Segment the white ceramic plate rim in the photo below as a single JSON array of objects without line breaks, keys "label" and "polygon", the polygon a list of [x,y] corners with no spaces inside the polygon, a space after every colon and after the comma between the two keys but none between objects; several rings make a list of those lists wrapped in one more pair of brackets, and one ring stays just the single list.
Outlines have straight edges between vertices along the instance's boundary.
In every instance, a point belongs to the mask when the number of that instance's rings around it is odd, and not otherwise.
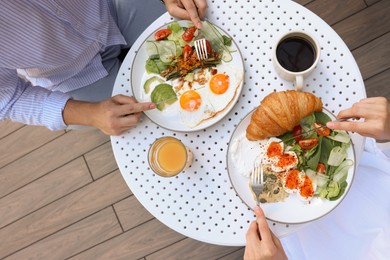
[{"label": "white ceramic plate rim", "polygon": [[[235,97],[224,110],[218,113],[213,117],[202,122],[198,125],[192,128],[185,125],[180,119],[179,113],[173,116],[162,116],[162,113],[156,109],[152,110],[144,111],[144,113],[151,121],[164,128],[169,130],[181,132],[192,132],[204,129],[213,125],[223,119],[231,110],[235,105],[242,92],[244,77],[244,65],[242,55],[233,38],[231,49],[236,51],[231,53],[233,57],[232,61],[225,64],[230,64],[233,66],[242,70],[242,80],[236,91]],[[143,91],[143,79],[146,73],[145,68],[145,63],[148,57],[144,46],[146,41],[154,39],[154,33],[159,30],[167,27],[170,23],[163,25],[150,34],[142,43],[136,53],[132,65],[131,80],[130,82],[132,91],[134,96],[138,102],[145,102],[141,98],[141,91]],[[183,26],[187,26],[190,21],[185,20],[175,21]],[[219,27],[214,25],[221,33],[230,37],[230,35]]]},{"label": "white ceramic plate rim", "polygon": [[[351,145],[349,149],[347,158],[354,160],[354,165],[349,170],[347,180],[348,185],[343,195],[338,200],[334,201],[325,200],[318,198],[313,198],[309,204],[308,204],[300,199],[294,194],[289,196],[284,202],[272,203],[268,203],[260,204],[267,218],[268,219],[275,222],[287,224],[300,224],[309,222],[321,218],[336,208],[348,193],[353,182],[356,165],[354,146],[351,139]],[[255,203],[253,196],[249,188],[249,179],[241,175],[235,167],[231,157],[231,145],[233,140],[244,132],[250,121],[251,116],[255,110],[255,108],[243,118],[233,133],[229,143],[227,155],[227,166],[229,178],[237,194],[246,205],[253,210]],[[329,115],[332,119],[336,118],[333,114],[324,108],[323,111]]]}]

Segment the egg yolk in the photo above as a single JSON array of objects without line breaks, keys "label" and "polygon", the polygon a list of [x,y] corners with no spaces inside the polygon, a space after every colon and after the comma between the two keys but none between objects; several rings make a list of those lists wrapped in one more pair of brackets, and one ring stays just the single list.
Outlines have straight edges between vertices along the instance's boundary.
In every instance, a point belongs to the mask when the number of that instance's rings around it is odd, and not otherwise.
[{"label": "egg yolk", "polygon": [[224,74],[216,74],[210,79],[210,83],[209,83],[211,91],[216,94],[222,94],[226,92],[229,87],[229,76]]},{"label": "egg yolk", "polygon": [[201,96],[195,91],[191,90],[183,93],[180,97],[180,104],[181,108],[187,111],[191,112],[196,110],[200,107],[202,100],[201,101]]}]

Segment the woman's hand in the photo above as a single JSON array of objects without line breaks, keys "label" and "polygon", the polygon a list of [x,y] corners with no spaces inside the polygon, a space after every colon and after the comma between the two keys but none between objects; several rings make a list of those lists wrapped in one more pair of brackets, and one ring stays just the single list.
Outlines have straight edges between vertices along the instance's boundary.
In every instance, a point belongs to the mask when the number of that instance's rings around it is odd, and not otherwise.
[{"label": "woman's hand", "polygon": [[270,230],[263,211],[260,207],[256,206],[254,209],[256,216],[256,221],[252,222],[247,232],[246,239],[247,242],[244,255],[244,260],[256,260],[271,259],[269,260],[287,259],[287,257],[280,241]]},{"label": "woman's hand", "polygon": [[104,133],[108,135],[119,135],[138,124],[142,114],[141,112],[146,110],[153,109],[157,106],[153,103],[149,102],[143,103],[139,103],[132,97],[121,95],[117,95],[113,97],[96,103],[85,102],[73,100],[69,100],[66,105],[63,114],[64,121],[67,125],[71,124],[93,126],[99,128]]},{"label": "woman's hand", "polygon": [[204,17],[208,8],[207,1],[205,0],[164,0],[165,5],[167,10],[171,16],[183,19],[191,20],[199,30],[202,26],[201,21]]},{"label": "woman's hand", "polygon": [[347,121],[341,122],[331,122],[327,123],[327,127],[334,129],[350,131],[358,133],[361,135],[374,138],[377,140],[390,140],[390,106],[386,98],[382,97],[375,97],[363,99],[359,102],[355,103],[351,108],[341,111],[336,118],[351,117],[364,118],[364,122],[351,122]]}]

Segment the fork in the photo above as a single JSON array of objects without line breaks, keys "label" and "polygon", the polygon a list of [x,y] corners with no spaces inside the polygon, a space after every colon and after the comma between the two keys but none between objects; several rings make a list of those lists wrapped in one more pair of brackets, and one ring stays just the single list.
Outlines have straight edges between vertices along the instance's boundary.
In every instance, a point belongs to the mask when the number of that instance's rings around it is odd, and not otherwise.
[{"label": "fork", "polygon": [[206,43],[206,39],[204,38],[202,38],[194,41],[194,45],[197,56],[199,60],[203,60],[208,58],[207,47]]},{"label": "fork", "polygon": [[250,187],[253,193],[255,194],[256,198],[256,204],[258,207],[260,202],[259,199],[260,194],[263,190],[264,186],[263,173],[263,169],[262,160],[258,161],[255,161],[254,168],[252,169],[250,183]]}]

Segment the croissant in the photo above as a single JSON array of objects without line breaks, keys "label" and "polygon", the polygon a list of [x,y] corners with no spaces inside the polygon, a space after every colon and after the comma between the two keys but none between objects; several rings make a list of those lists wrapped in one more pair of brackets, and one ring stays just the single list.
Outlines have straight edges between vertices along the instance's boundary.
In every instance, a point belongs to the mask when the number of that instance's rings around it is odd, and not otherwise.
[{"label": "croissant", "polygon": [[259,106],[252,115],[250,123],[246,130],[246,136],[248,140],[260,140],[275,136],[277,136],[293,130],[294,126],[298,125],[302,119],[315,111],[318,112],[322,111],[322,101],[317,97],[311,93],[294,91],[295,90],[286,90],[288,91],[277,92],[273,92],[265,97]]}]

